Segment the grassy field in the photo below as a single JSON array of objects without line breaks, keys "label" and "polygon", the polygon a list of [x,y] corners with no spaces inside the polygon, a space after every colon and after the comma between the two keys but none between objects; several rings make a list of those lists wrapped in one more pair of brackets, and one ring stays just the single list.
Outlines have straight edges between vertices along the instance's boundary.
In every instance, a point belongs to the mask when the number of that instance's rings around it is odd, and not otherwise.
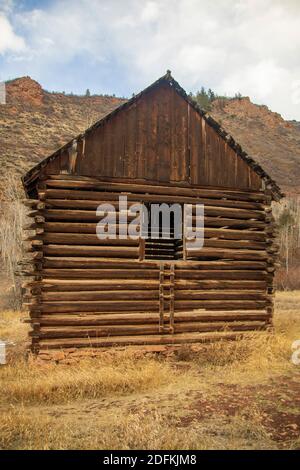
[{"label": "grassy field", "polygon": [[19,320],[25,313],[4,311],[0,315],[0,338],[12,340],[16,344],[10,347],[9,364],[0,367],[1,394],[0,399],[0,449],[7,449],[184,449],[300,449],[300,367],[291,362],[291,343],[300,338],[300,291],[276,294],[275,333],[250,334],[241,341],[207,345],[198,353],[183,347],[174,357],[145,357],[127,352],[108,354],[102,358],[81,361],[78,365],[39,365],[33,361],[25,362],[24,355],[27,326]]}]

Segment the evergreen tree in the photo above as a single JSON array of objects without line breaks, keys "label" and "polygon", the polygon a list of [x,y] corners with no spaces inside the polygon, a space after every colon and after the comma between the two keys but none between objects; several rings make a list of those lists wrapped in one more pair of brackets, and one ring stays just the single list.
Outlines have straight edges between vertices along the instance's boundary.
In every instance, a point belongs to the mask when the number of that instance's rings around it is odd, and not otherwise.
[{"label": "evergreen tree", "polygon": [[205,89],[202,85],[201,90],[196,93],[196,95],[192,95],[192,97],[200,107],[201,108],[205,111],[209,111],[211,108],[211,103],[215,97],[214,93],[210,89],[207,93]]}]

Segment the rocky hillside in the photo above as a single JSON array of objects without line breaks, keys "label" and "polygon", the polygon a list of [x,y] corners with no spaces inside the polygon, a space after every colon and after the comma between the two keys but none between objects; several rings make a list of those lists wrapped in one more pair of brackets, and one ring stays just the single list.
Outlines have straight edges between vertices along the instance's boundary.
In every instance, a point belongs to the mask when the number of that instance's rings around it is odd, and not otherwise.
[{"label": "rocky hillside", "polygon": [[270,111],[267,106],[253,104],[248,97],[237,99],[221,99],[213,101],[211,113],[216,120],[235,138],[250,155],[260,163],[263,167],[277,182],[286,193],[295,193],[300,192],[300,123],[295,121],[285,121],[280,114]]},{"label": "rocky hillside", "polygon": [[40,84],[28,77],[22,77],[6,83],[6,104],[0,104],[0,152],[1,157],[0,176],[0,187],[5,183],[7,172],[16,172],[22,174],[36,163],[50,154],[104,115],[111,111],[125,100],[108,96],[86,96],[66,95],[62,93],[50,93],[42,89]]},{"label": "rocky hillside", "polygon": [[[0,187],[5,183],[8,172],[13,171],[23,173],[34,164],[45,157],[124,101],[119,98],[103,96],[86,96],[66,95],[62,93],[50,93],[42,89],[40,85],[29,77],[22,77],[7,83],[7,104],[0,106],[0,148],[1,156],[0,179]],[[220,99],[213,102],[211,113],[222,125],[266,170],[282,187],[286,191],[290,193],[300,192],[299,186],[300,178],[300,123],[285,121],[279,114],[271,112],[266,106],[259,106],[252,103],[248,97],[239,99]]]}]

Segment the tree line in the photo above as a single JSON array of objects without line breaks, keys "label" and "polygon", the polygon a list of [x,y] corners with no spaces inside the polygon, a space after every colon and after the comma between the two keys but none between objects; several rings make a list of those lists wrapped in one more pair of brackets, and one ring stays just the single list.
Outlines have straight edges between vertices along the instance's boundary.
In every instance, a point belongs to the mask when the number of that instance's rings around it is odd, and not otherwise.
[{"label": "tree line", "polygon": [[241,93],[237,93],[232,97],[225,95],[219,95],[216,93],[210,88],[207,91],[203,85],[200,90],[194,93],[193,95],[192,91],[189,96],[199,105],[199,107],[205,111],[210,111],[212,107],[212,103],[216,100],[221,100],[226,101],[232,99],[241,99],[242,97]]}]

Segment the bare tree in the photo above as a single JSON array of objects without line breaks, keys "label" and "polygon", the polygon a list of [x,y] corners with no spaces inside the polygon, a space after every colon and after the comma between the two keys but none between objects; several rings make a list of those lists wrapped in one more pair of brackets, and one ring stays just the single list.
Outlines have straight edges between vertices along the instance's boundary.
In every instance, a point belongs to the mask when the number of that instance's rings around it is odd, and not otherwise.
[{"label": "bare tree", "polygon": [[277,276],[277,287],[283,289],[291,289],[300,288],[300,197],[298,196],[285,198],[281,203],[274,204],[273,212],[279,228],[279,234],[278,238],[280,249],[280,257],[281,267],[278,271]]},{"label": "bare tree", "polygon": [[22,198],[24,198],[24,194],[19,175],[12,173],[7,175],[6,179],[6,183],[1,196],[0,207],[0,250],[1,262],[4,274],[11,284],[12,290],[10,298],[10,307],[15,308],[20,308],[21,304],[21,282],[20,278],[16,273],[17,268],[24,255],[24,250],[22,240],[22,228],[26,219],[26,209],[22,203]]}]

